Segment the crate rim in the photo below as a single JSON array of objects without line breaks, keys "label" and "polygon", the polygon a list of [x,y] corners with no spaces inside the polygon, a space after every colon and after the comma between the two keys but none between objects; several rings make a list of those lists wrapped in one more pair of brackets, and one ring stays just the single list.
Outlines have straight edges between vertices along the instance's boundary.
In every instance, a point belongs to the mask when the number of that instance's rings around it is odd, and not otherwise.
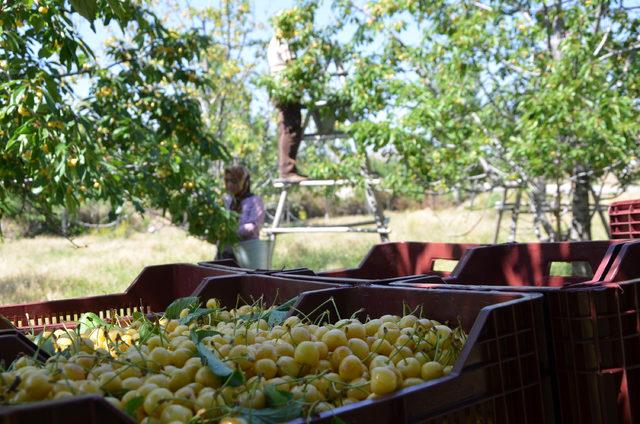
[{"label": "crate rim", "polygon": [[[450,290],[437,288],[426,291],[416,287],[405,287],[401,286],[368,284],[335,288],[322,291],[332,291],[336,292],[368,290],[372,289],[381,290],[395,290],[400,289],[404,291],[440,294],[479,294],[493,296],[504,296],[513,297],[511,299],[483,306],[479,309],[474,321],[468,331],[469,335],[473,334],[477,338],[491,313],[495,309],[508,307],[512,305],[529,302],[543,301],[543,295],[539,293],[530,293],[508,292],[494,290],[490,291],[461,289],[462,290]],[[310,422],[329,419],[354,409],[365,408],[373,403],[388,400],[420,391],[439,384],[445,383],[460,377],[464,369],[464,363],[460,362],[460,358],[469,356],[475,344],[466,342],[458,358],[454,364],[450,374],[412,386],[408,387],[371,399],[366,399],[355,403],[334,408],[328,411],[312,416]],[[306,422],[303,417],[288,422],[298,424]],[[295,306],[291,311],[295,311]]]},{"label": "crate rim", "polygon": [[[300,299],[307,293],[313,293],[324,292],[330,296],[334,293],[349,292],[358,292],[370,290],[383,291],[398,291],[407,292],[408,296],[412,292],[419,292],[425,294],[453,294],[457,295],[470,294],[481,294],[485,296],[503,296],[509,298],[494,303],[481,306],[477,313],[471,326],[468,330],[468,334],[478,336],[492,311],[499,308],[506,308],[512,305],[533,301],[543,298],[542,294],[536,293],[523,293],[507,292],[496,290],[489,291],[477,290],[459,290],[453,291],[445,288],[433,289],[426,292],[422,289],[414,287],[408,287],[367,284],[368,285],[328,287],[324,289],[307,291],[300,295]],[[325,420],[351,410],[365,408],[374,403],[382,402],[413,393],[457,379],[462,373],[464,369],[464,364],[459,358],[467,358],[474,347],[475,343],[466,343],[458,359],[454,364],[451,373],[445,376],[424,382],[419,385],[403,388],[375,399],[367,399],[351,405],[340,406],[320,414],[316,414],[310,417],[312,422],[319,420]],[[88,395],[68,399],[52,400],[36,403],[44,407],[71,404],[75,401],[96,398],[101,402],[108,403],[103,397],[92,395]],[[233,275],[227,276],[209,277],[202,281],[201,286],[207,280],[214,280],[220,278],[227,278],[236,279],[244,277],[255,277],[247,275]],[[28,409],[33,403],[8,407],[13,410]],[[301,417],[286,422],[290,423],[300,423],[305,422],[305,418]],[[266,275],[259,275],[268,279],[287,280],[284,278]],[[22,333],[18,330],[3,330],[0,334],[7,333]],[[290,314],[294,314],[297,312],[294,304]],[[0,418],[2,415],[2,408],[0,408]]]},{"label": "crate rim", "polygon": [[22,411],[29,411],[35,409],[45,410],[43,412],[44,414],[49,407],[57,407],[67,405],[72,408],[76,403],[91,402],[97,402],[103,407],[109,409],[111,413],[116,415],[126,421],[132,424],[137,423],[124,412],[119,410],[109,402],[103,396],[86,394],[78,395],[70,398],[62,399],[43,400],[41,401],[14,405],[6,406],[0,406],[0,421],[3,421],[2,418],[11,417],[12,413],[19,413]]}]

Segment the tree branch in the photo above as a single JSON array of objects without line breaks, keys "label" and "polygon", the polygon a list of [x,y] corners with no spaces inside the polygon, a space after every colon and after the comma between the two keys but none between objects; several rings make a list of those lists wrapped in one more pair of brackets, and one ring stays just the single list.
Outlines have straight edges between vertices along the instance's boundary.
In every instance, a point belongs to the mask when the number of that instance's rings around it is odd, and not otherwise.
[{"label": "tree branch", "polygon": [[474,1],[473,4],[475,6],[483,10],[489,11],[493,11],[493,8],[490,6],[482,3],[478,1]]},{"label": "tree branch", "polygon": [[635,51],[640,49],[640,43],[631,46],[627,48],[618,50],[612,51],[599,57],[598,59],[599,61],[603,61],[613,56],[622,54]]},{"label": "tree branch", "polygon": [[553,47],[551,41],[552,34],[553,32],[548,12],[548,8],[545,1],[544,3],[543,1],[543,13],[546,30],[547,40],[547,46],[549,51],[551,52],[553,51]]},{"label": "tree branch", "polygon": [[540,76],[541,74],[540,72],[532,71],[530,71],[519,66],[508,62],[506,61],[501,61],[502,64],[511,69],[527,76]]},{"label": "tree branch", "polygon": [[[52,75],[54,77],[59,79],[74,76],[86,74],[90,73],[94,71],[94,69],[79,69],[79,70],[62,74],[58,74]],[[113,63],[101,69],[109,69],[116,66],[121,64],[130,62],[130,60],[122,60]]]},{"label": "tree branch", "polygon": [[593,31],[596,35],[599,31],[601,22],[605,12],[608,8],[608,4],[603,3],[598,5],[598,13],[594,30]]},{"label": "tree branch", "polygon": [[609,26],[609,28],[605,33],[599,44],[597,46],[593,53],[594,58],[595,56],[596,58],[604,46],[608,38],[611,31],[611,26]]}]

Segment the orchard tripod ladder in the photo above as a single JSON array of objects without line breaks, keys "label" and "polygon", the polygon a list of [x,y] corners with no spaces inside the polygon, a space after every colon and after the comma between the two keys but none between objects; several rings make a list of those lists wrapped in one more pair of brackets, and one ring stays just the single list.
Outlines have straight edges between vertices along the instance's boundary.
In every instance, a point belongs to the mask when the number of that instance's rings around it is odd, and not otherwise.
[{"label": "orchard tripod ladder", "polygon": [[[372,178],[368,156],[366,156],[360,172],[364,179],[366,203],[373,216],[373,220],[361,221],[335,226],[316,225],[312,226],[281,226],[289,191],[295,186],[307,188],[334,186],[346,186],[353,185],[352,181],[341,179],[317,180],[309,180],[293,183],[282,180],[275,180],[273,186],[281,189],[279,199],[271,227],[264,230],[269,236],[270,240],[274,240],[278,234],[297,233],[346,233],[350,232],[363,233],[378,233],[382,242],[388,241],[389,232],[383,210],[381,206],[374,186],[380,184],[380,179]],[[305,135],[303,139],[310,141],[333,140],[347,137],[343,134],[337,132],[332,134],[313,134]],[[375,228],[367,227],[375,224]]]}]

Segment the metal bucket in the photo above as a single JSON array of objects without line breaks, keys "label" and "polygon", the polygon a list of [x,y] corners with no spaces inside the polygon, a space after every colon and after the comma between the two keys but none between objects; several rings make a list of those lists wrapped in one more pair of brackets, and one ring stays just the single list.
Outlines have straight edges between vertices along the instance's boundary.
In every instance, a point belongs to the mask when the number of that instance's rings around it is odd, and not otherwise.
[{"label": "metal bucket", "polygon": [[271,265],[275,240],[268,240],[252,239],[237,243],[233,247],[233,251],[238,265],[243,268],[256,269],[270,269]]}]

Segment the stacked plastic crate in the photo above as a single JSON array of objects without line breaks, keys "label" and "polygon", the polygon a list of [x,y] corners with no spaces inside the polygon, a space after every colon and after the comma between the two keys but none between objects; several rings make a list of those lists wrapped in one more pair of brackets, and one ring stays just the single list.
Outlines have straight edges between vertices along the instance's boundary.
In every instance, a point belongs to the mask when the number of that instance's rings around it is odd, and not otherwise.
[{"label": "stacked plastic crate", "polygon": [[[241,299],[248,303],[259,298],[273,304],[297,298],[289,314],[311,317],[330,299],[335,308],[325,318],[334,323],[345,316],[378,317],[421,305],[433,320],[459,323],[469,336],[464,348],[449,375],[379,397],[347,405],[307,418],[314,422],[335,422],[336,416],[348,423],[481,422],[509,423],[568,422],[640,422],[640,288],[640,242],[584,242],[515,244],[487,246],[435,243],[387,243],[375,246],[357,268],[317,273],[307,269],[289,270],[244,270],[227,261],[190,265],[165,265],[146,268],[123,294],[0,307],[0,311],[15,328],[0,331],[0,358],[7,364],[21,354],[37,354],[42,361],[47,358],[21,332],[36,331],[61,325],[72,326],[82,312],[93,312],[104,317],[141,312],[161,312],[174,299],[192,294],[205,300],[216,296],[225,307],[235,307]],[[0,422],[81,422],[70,410],[82,412],[92,422],[131,422],[130,418],[97,396],[0,408]],[[572,268],[591,269],[593,275],[551,275],[554,262],[574,263]],[[459,261],[452,271],[436,267],[439,260]]]},{"label": "stacked plastic crate", "polygon": [[[504,291],[514,293],[540,293],[544,300],[544,317],[551,368],[540,370],[553,393],[553,403],[544,406],[555,411],[557,421],[574,423],[640,422],[640,301],[638,283],[640,276],[640,243],[618,240],[606,241],[549,243],[516,243],[486,246],[421,243],[393,243],[375,246],[358,268],[321,273],[316,276],[299,276],[306,279],[331,280],[337,275],[349,277],[352,284],[374,284],[431,289]],[[432,265],[439,259],[459,260],[453,272],[437,272]],[[556,266],[565,272],[558,276],[552,271]],[[574,268],[588,272],[573,275]],[[423,275],[406,278],[409,273]],[[420,252],[416,255],[404,253],[409,251]]]}]

